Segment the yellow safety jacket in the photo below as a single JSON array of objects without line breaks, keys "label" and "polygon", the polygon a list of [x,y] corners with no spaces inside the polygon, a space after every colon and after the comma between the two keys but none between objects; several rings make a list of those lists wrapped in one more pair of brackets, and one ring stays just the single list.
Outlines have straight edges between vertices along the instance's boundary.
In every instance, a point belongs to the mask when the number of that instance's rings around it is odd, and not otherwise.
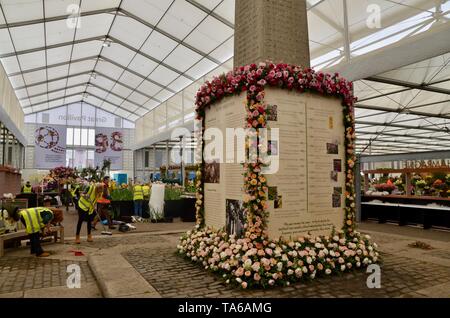
[{"label": "yellow safety jacket", "polygon": [[144,195],[142,186],[138,185],[135,185],[133,189],[133,200],[143,200],[143,197]]},{"label": "yellow safety jacket", "polygon": [[84,211],[88,212],[89,215],[93,213],[95,208],[95,206],[97,199],[95,191],[95,185],[90,185],[90,186],[87,193],[87,198],[84,197],[86,196],[81,196],[78,203],[80,209]]},{"label": "yellow safety jacket", "polygon": [[23,188],[23,193],[32,193],[32,186],[30,185],[31,186],[24,185]]},{"label": "yellow safety jacket", "polygon": [[52,211],[48,209],[40,207],[36,207],[38,208],[34,208],[24,209],[19,212],[20,216],[25,220],[26,230],[27,233],[30,234],[36,233],[41,231],[41,229],[45,227],[45,223],[44,225],[41,215],[41,212],[45,211],[49,212],[53,215]]},{"label": "yellow safety jacket", "polygon": [[76,192],[79,188],[79,185],[74,186],[72,189],[71,187],[70,193],[72,197],[75,197],[76,196]]},{"label": "yellow safety jacket", "polygon": [[148,197],[150,194],[150,187],[147,185],[146,185],[142,186],[142,188],[144,197]]}]

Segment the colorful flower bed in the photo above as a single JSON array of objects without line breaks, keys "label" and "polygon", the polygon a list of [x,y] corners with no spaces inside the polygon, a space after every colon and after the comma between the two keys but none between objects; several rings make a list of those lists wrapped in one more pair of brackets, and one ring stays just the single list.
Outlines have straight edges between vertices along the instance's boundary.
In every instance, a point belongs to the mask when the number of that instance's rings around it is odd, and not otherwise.
[{"label": "colorful flower bed", "polygon": [[[310,68],[305,69],[298,66],[285,64],[274,64],[268,63],[253,64],[237,68],[233,71],[215,78],[201,87],[196,96],[196,107],[197,119],[204,121],[205,109],[227,96],[237,95],[246,91],[246,103],[247,117],[244,123],[244,128],[253,128],[256,135],[259,128],[267,128],[267,108],[264,102],[265,93],[264,88],[269,87],[340,97],[342,101],[344,117],[346,157],[345,167],[346,183],[343,227],[336,236],[312,238],[308,236],[291,242],[273,241],[268,238],[267,227],[267,198],[268,186],[266,177],[261,173],[264,163],[261,158],[249,158],[252,163],[245,163],[244,188],[245,193],[244,201],[247,217],[245,238],[239,239],[229,236],[225,232],[206,228],[204,220],[203,187],[203,164],[197,171],[197,195],[196,208],[197,224],[196,228],[181,238],[178,250],[180,254],[222,275],[229,283],[239,283],[243,288],[282,285],[308,277],[313,278],[317,275],[341,272],[354,268],[363,267],[378,261],[376,246],[369,243],[368,239],[355,231],[355,197],[353,168],[355,161],[354,99],[352,84],[336,74],[332,75],[316,72]],[[203,152],[202,131],[198,131],[197,139]],[[246,144],[247,151],[250,147],[251,135]]]},{"label": "colorful flower bed", "polygon": [[369,241],[371,237],[362,235],[355,231],[347,236],[342,230],[329,236],[315,237],[307,236],[301,237],[294,241],[287,242],[265,239],[260,243],[249,238],[236,239],[233,235],[229,236],[225,231],[218,231],[208,228],[201,228],[198,224],[193,231],[188,232],[181,238],[178,247],[178,252],[192,261],[201,264],[205,269],[221,275],[227,284],[238,284],[243,288],[279,286],[287,286],[292,283],[345,272],[364,267],[379,261],[379,255],[376,244]]}]

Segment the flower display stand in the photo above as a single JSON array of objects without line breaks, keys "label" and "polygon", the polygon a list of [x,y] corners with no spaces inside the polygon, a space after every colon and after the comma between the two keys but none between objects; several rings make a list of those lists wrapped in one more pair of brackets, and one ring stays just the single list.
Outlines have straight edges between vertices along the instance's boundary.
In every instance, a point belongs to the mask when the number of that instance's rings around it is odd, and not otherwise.
[{"label": "flower display stand", "polygon": [[[203,162],[197,172],[196,228],[181,238],[178,248],[180,254],[223,277],[227,283],[238,284],[243,288],[256,287],[285,286],[302,279],[346,271],[367,266],[378,261],[377,245],[355,230],[355,193],[354,189],[355,135],[352,84],[336,75],[330,75],[293,65],[268,63],[239,67],[204,84],[197,93],[196,102],[197,119],[202,121],[202,128],[196,136],[201,145]],[[227,131],[232,128],[232,138],[240,133],[235,130],[241,127],[243,145],[227,140],[217,143],[218,139],[231,136]]]}]

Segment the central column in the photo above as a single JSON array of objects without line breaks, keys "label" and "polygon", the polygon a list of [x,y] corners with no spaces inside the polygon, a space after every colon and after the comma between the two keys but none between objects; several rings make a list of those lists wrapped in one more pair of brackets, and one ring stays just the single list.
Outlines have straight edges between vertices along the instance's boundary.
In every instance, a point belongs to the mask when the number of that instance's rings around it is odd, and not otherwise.
[{"label": "central column", "polygon": [[308,27],[307,19],[306,0],[236,0],[235,8],[234,67],[238,66],[270,60],[276,63],[281,62],[309,67],[310,63]]}]

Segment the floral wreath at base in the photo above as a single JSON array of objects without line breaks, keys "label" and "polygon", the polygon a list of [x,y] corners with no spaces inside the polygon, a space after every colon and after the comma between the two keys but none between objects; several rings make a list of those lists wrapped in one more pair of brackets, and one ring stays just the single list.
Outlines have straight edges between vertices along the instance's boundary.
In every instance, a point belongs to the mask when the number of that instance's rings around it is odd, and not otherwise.
[{"label": "floral wreath at base", "polygon": [[196,119],[203,121],[202,129],[196,132],[203,153],[203,137],[205,109],[225,97],[247,92],[246,105],[247,116],[244,128],[253,128],[255,136],[249,136],[246,141],[246,151],[250,148],[250,137],[258,137],[258,129],[267,127],[267,106],[264,102],[265,87],[275,87],[292,91],[317,93],[341,98],[344,115],[346,160],[345,161],[346,180],[345,195],[345,216],[343,228],[337,232],[333,230],[331,236],[312,237],[308,235],[289,242],[275,241],[268,238],[267,227],[267,199],[268,187],[267,180],[262,173],[264,162],[259,158],[250,158],[253,163],[244,163],[244,207],[247,214],[245,238],[237,239],[223,231],[205,227],[204,212],[203,164],[199,165],[197,172],[196,216],[197,224],[194,230],[186,233],[180,240],[177,251],[182,255],[212,271],[220,273],[227,282],[240,284],[243,288],[252,287],[266,287],[276,285],[285,285],[306,277],[310,278],[367,266],[380,260],[376,244],[370,242],[368,238],[355,231],[355,197],[353,168],[355,161],[354,97],[352,84],[336,74],[332,75],[293,65],[266,62],[239,67],[204,84],[196,94]]}]

